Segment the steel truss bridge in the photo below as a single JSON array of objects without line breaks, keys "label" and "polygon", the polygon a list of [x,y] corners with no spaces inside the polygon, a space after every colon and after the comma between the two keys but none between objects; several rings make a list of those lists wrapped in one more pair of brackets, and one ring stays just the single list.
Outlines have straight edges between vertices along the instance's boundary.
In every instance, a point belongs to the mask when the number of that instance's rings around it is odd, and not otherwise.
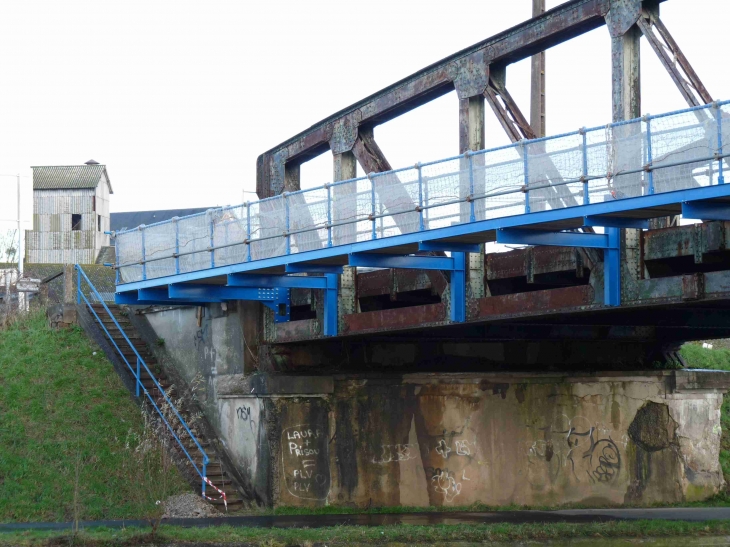
[{"label": "steel truss bridge", "polygon": [[[237,300],[262,302],[267,308],[258,327],[261,344],[300,343],[351,336],[414,338],[425,327],[454,327],[424,336],[477,340],[573,340],[577,335],[610,341],[628,324],[636,341],[649,340],[651,328],[656,342],[724,337],[730,334],[730,323],[716,313],[730,298],[730,185],[725,185],[730,123],[730,104],[714,101],[660,17],[661,0],[570,0],[546,12],[543,0],[532,0],[534,18],[447,57],[330,116],[259,156],[257,164],[257,194],[264,199],[116,234],[117,302],[135,305],[191,305]],[[545,50],[605,25],[611,42],[613,124],[545,138]],[[394,170],[375,140],[373,128],[454,90],[459,98],[459,156]],[[656,54],[690,108],[659,115],[641,117],[639,53],[642,37]],[[531,56],[532,86],[529,122],[508,91],[506,66]],[[333,153],[333,183],[301,191],[300,165],[327,151]],[[486,150],[484,124],[488,104],[513,144]],[[508,253],[490,253],[489,242],[530,245]],[[704,222],[688,226],[674,226],[678,215]],[[369,175],[357,179],[357,163]]]}]

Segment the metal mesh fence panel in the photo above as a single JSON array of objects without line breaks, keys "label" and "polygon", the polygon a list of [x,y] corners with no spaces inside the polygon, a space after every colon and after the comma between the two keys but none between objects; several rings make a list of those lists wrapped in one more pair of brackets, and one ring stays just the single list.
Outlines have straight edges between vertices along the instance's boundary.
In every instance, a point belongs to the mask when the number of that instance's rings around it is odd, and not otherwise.
[{"label": "metal mesh fence panel", "polygon": [[216,266],[221,266],[239,263],[246,261],[247,253],[245,242],[247,231],[246,208],[242,206],[235,206],[212,211],[213,219],[214,246],[218,248],[214,252],[214,262]]},{"label": "metal mesh fence panel", "polygon": [[279,256],[286,254],[286,239],[283,234],[287,231],[287,221],[283,195],[250,204],[251,228],[251,258],[255,260]]},{"label": "metal mesh fence panel", "polygon": [[145,259],[148,261],[146,265],[146,276],[150,278],[155,278],[176,274],[175,262],[175,258],[160,258],[171,256],[175,251],[175,228],[176,224],[173,222],[167,222],[148,227],[144,231]]},{"label": "metal mesh fence panel", "polygon": [[[574,206],[580,204],[583,188],[578,179],[582,176],[583,168],[583,161],[582,136],[578,133],[526,144],[527,165],[530,212]],[[577,182],[567,183],[572,180]]]},{"label": "metal mesh fence panel", "polygon": [[658,193],[710,185],[716,166],[711,159],[717,147],[717,125],[712,110],[697,110],[697,111],[656,118],[650,121],[651,131],[651,143],[654,191]]},{"label": "metal mesh fence panel", "polygon": [[180,255],[179,260],[179,268],[181,274],[211,267],[211,255],[208,249],[211,244],[212,222],[210,212],[184,217],[178,219],[178,246]]},{"label": "metal mesh fence panel", "polygon": [[552,210],[706,186],[720,183],[720,170],[730,171],[730,162],[718,157],[730,149],[730,103],[720,104],[639,119],[465,155],[274,197],[242,206],[228,207],[117,234],[116,247],[122,283],[326,248],[525,213]]}]

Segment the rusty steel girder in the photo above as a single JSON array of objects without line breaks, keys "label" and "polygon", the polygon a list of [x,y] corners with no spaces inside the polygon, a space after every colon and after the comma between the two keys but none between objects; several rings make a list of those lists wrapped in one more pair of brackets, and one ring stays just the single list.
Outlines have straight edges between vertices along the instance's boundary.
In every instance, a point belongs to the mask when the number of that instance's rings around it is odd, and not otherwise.
[{"label": "rusty steel girder", "polygon": [[334,114],[259,156],[257,163],[257,192],[260,198],[276,195],[284,189],[286,171],[328,150],[339,153],[353,149],[362,130],[379,125],[455,89],[461,99],[482,94],[487,88],[490,65],[502,67],[533,55],[605,24],[611,6],[620,0],[571,0],[555,8],[461,51],[457,52]]}]

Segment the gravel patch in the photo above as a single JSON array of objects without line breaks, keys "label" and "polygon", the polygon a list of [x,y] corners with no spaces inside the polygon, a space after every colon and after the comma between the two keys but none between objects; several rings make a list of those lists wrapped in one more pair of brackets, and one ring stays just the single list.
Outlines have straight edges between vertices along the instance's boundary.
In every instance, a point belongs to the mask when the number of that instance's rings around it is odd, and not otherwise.
[{"label": "gravel patch", "polygon": [[169,497],[164,503],[165,511],[163,518],[194,518],[215,517],[224,516],[218,510],[204,500],[201,496],[191,493],[186,493]]}]

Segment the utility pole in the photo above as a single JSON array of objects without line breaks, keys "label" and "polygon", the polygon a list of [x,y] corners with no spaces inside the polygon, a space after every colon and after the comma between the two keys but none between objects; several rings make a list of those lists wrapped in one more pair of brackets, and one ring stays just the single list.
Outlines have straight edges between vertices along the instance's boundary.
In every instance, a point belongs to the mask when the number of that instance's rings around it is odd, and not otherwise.
[{"label": "utility pole", "polygon": [[21,218],[21,193],[20,176],[18,172],[16,179],[17,179],[17,212],[18,246],[18,279],[22,277],[23,269],[23,252],[22,241]]}]

